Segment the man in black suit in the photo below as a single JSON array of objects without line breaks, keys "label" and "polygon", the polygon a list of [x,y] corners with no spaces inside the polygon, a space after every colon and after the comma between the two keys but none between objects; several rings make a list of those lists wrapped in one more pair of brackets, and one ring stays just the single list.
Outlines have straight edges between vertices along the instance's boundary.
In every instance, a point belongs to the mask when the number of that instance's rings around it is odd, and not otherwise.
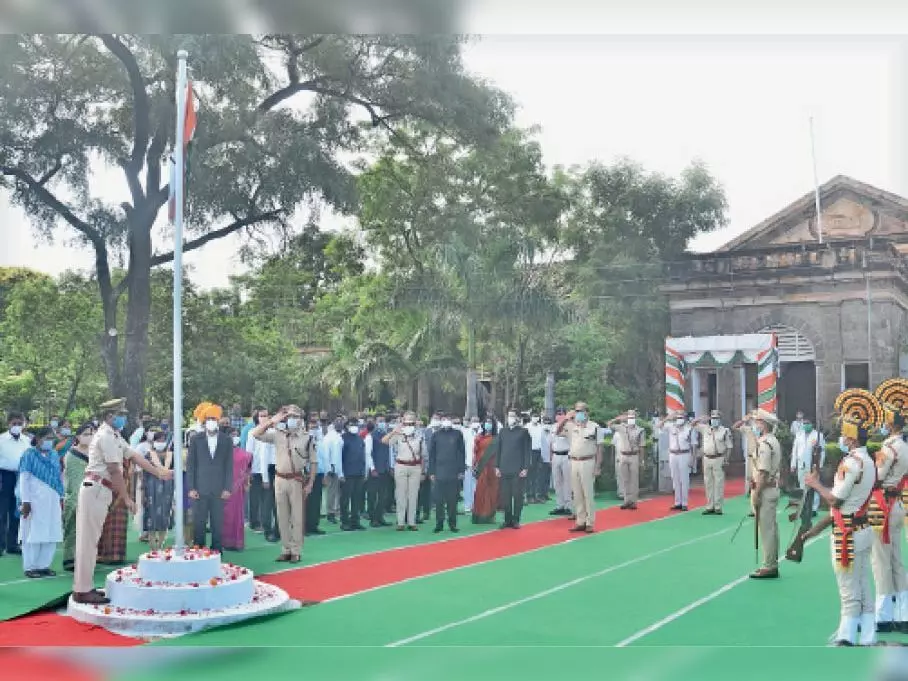
[{"label": "man in black suit", "polygon": [[187,465],[187,482],[192,505],[194,544],[201,547],[206,544],[206,525],[210,522],[211,548],[221,551],[224,502],[230,498],[233,485],[233,444],[230,435],[219,430],[220,408],[215,406],[208,409],[204,416],[204,431],[192,438],[189,443]]},{"label": "man in black suit", "polygon": [[428,450],[429,454],[428,471],[429,477],[434,486],[436,502],[436,533],[443,531],[446,511],[450,532],[458,532],[456,521],[458,496],[466,470],[465,441],[461,431],[453,427],[453,421],[449,416],[441,415],[440,428],[434,432],[429,442]]}]

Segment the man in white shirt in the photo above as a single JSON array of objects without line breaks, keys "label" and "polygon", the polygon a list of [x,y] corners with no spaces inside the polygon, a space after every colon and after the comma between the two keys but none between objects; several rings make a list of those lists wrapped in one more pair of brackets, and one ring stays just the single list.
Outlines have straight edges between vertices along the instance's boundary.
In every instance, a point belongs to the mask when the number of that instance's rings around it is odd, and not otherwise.
[{"label": "man in white shirt", "polygon": [[[790,468],[791,474],[797,476],[798,485],[802,491],[806,491],[805,478],[812,468],[811,463],[815,450],[819,449],[819,467],[821,471],[825,461],[825,439],[820,431],[815,430],[810,420],[802,417],[796,433],[793,429],[794,439],[792,447]],[[814,515],[819,510],[820,496],[814,495],[812,508]]]},{"label": "man in white shirt", "polygon": [[19,465],[22,454],[30,447],[30,437],[24,432],[25,420],[21,413],[9,413],[7,421],[10,430],[0,434],[0,556],[6,551],[11,554],[20,554],[19,541],[19,520],[16,516],[16,502],[15,491],[17,483]]},{"label": "man in white shirt", "polygon": [[[261,522],[266,541],[276,543],[280,540],[277,519],[274,489],[274,482],[276,478],[275,459],[275,445],[252,438],[255,442],[256,451],[253,456],[258,458],[258,468],[252,470],[261,476],[262,491],[261,500]],[[286,430],[286,422],[282,421],[277,427],[281,430]],[[259,423],[263,420],[260,414]]]},{"label": "man in white shirt", "polygon": [[539,415],[530,415],[529,422],[524,425],[530,435],[531,443],[531,465],[527,482],[526,503],[530,504],[541,503],[543,500],[539,498],[538,491],[539,479],[541,475],[542,453],[541,455],[542,445],[543,428]]},{"label": "man in white shirt", "polygon": [[674,492],[674,504],[670,510],[677,511],[687,511],[690,479],[692,468],[692,450],[695,443],[693,431],[684,412],[678,411],[670,415],[671,420],[667,422],[666,428],[669,441],[669,462]]},{"label": "man in white shirt", "polygon": [[463,487],[464,512],[468,514],[472,513],[472,505],[475,492],[475,479],[472,473],[474,441],[477,434],[478,434],[480,425],[478,417],[473,417],[468,425],[458,424],[464,438],[465,448],[466,469],[464,474]]},{"label": "man in white shirt", "polygon": [[[570,448],[570,442],[567,436],[563,434],[558,434],[554,428],[551,439],[552,469],[552,477],[556,500],[556,506],[549,514],[555,516],[573,516],[573,511],[569,452]],[[559,409],[556,413],[556,425],[566,418],[564,409]]]},{"label": "man in white shirt", "polygon": [[[246,441],[244,444],[246,451],[252,454],[251,473],[249,495],[249,527],[251,531],[258,533],[263,532],[262,516],[262,503],[264,495],[263,484],[263,477],[261,471],[261,460],[263,448],[270,446],[252,437],[250,428],[247,433]],[[252,419],[253,429],[262,420],[267,420],[269,416],[268,410],[263,407],[258,407],[253,412]]]},{"label": "man in white shirt", "polygon": [[326,471],[326,518],[329,523],[337,524],[340,513],[340,479],[342,472],[342,458],[343,442],[342,435],[344,424],[344,418],[339,416],[332,425],[324,427],[324,436],[323,445],[327,450],[328,469]]}]

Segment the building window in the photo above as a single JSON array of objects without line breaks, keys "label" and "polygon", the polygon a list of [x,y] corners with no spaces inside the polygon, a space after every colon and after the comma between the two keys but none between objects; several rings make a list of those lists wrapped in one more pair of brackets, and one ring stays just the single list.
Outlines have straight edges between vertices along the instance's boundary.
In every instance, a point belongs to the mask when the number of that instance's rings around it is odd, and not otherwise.
[{"label": "building window", "polygon": [[849,363],[843,365],[842,374],[842,390],[856,388],[869,390],[870,386],[869,371],[869,364],[865,362]]}]

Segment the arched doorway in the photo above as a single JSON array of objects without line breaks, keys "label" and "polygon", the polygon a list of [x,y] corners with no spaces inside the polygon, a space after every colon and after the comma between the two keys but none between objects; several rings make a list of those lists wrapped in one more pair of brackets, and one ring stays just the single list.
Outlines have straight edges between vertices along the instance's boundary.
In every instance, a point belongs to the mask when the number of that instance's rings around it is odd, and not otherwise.
[{"label": "arched doorway", "polygon": [[778,417],[789,424],[794,419],[798,410],[802,410],[804,414],[815,421],[816,417],[817,387],[816,357],[814,345],[808,338],[795,328],[784,325],[771,325],[760,330],[760,333],[776,333],[779,364],[778,391],[779,404],[778,409]]}]

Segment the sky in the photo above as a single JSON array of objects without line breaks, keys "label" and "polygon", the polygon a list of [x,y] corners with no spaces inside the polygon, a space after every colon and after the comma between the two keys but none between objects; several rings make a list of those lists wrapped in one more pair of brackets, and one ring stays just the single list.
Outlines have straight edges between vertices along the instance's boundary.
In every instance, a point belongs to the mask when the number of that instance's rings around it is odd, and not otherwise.
[{"label": "sky", "polygon": [[[906,120],[902,86],[908,58],[898,42],[884,37],[637,37],[554,35],[486,35],[464,50],[467,69],[510,93],[519,105],[518,125],[541,127],[538,136],[547,166],[606,162],[627,156],[653,171],[675,175],[695,159],[701,159],[724,187],[729,205],[729,227],[695,239],[689,246],[694,251],[711,251],[810,191],[814,185],[809,119],[814,119],[817,176],[821,183],[840,173],[908,197],[908,177],[899,160],[906,157],[899,121]],[[24,266],[54,274],[73,268],[91,270],[92,252],[71,248],[63,238],[53,244],[37,243],[24,215],[0,195],[0,222],[4,247],[0,252],[0,266]],[[237,255],[239,236],[215,241],[185,257],[192,279],[203,288],[227,285],[229,275],[244,271]],[[114,199],[126,191],[118,170],[100,179]],[[325,221],[329,229],[355,228],[355,223],[336,216]]]}]

